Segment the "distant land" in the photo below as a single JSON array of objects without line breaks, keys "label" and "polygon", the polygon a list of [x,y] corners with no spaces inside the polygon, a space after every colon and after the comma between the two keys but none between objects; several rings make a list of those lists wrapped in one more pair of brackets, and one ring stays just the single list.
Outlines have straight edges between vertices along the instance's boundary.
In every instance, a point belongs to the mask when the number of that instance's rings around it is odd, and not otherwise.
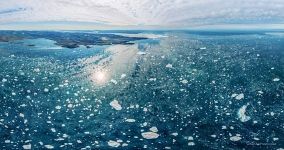
[{"label": "distant land", "polygon": [[86,33],[81,33],[67,32],[45,31],[0,31],[0,42],[8,42],[17,40],[28,39],[32,39],[43,38],[55,41],[57,42],[55,44],[63,47],[70,48],[76,48],[82,45],[87,47],[88,49],[90,45],[102,45],[123,44],[134,44],[131,41],[147,39],[148,38],[140,37],[129,37],[118,35],[112,34],[108,34]]}]

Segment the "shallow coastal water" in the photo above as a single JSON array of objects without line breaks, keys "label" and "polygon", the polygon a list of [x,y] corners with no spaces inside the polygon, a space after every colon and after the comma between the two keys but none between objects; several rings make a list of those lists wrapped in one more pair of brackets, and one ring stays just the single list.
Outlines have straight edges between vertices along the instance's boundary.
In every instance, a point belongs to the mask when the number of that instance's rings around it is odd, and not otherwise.
[{"label": "shallow coastal water", "polygon": [[124,149],[246,149],[254,148],[265,149],[277,149],[284,148],[284,82],[284,39],[283,34],[248,33],[244,34],[202,33],[192,33],[185,31],[157,32],[152,32],[148,39],[135,40],[132,44],[92,45],[88,48],[84,46],[73,48],[66,48],[56,45],[54,41],[40,38],[19,40],[7,42],[0,42],[0,102],[1,106],[0,111],[0,149],[69,149],[107,149],[111,148]]}]

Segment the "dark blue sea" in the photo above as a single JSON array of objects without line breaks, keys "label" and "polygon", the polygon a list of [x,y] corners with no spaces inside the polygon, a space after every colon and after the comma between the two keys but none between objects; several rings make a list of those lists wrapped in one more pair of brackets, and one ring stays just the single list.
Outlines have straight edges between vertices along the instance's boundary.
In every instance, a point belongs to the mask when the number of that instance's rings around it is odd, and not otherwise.
[{"label": "dark blue sea", "polygon": [[0,31],[0,149],[132,149],[249,149],[283,150],[284,146],[284,31],[278,31],[104,31]]}]

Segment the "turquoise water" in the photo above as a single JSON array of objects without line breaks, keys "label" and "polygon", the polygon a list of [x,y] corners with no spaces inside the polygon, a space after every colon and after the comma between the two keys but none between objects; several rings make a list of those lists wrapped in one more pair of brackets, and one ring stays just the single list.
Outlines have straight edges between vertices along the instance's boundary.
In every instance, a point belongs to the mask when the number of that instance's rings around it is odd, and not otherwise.
[{"label": "turquoise water", "polygon": [[56,42],[45,39],[28,39],[4,43],[0,43],[0,105],[0,134],[1,138],[0,145],[1,149],[21,149],[25,148],[40,149],[205,149],[273,149],[284,148],[284,122],[283,118],[284,94],[284,48],[284,37],[280,34],[275,35],[254,33],[244,34],[201,34],[174,31],[159,33],[165,35],[159,38],[136,41],[134,45],[117,45],[95,46],[88,48],[83,46],[73,49],[63,48],[54,44]]}]

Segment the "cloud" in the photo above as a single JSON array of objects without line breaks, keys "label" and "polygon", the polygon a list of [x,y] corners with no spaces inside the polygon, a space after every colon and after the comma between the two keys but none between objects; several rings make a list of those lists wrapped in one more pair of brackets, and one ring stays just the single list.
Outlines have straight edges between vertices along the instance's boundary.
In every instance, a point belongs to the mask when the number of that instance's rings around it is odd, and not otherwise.
[{"label": "cloud", "polygon": [[240,23],[247,24],[270,24],[284,23],[284,0],[198,0],[200,1],[192,0],[78,0],[74,1],[68,0],[10,0],[8,1],[0,1],[0,23],[25,22],[44,22],[53,21],[90,22],[111,25],[126,25],[145,26],[149,25],[160,26],[170,26],[183,27],[187,26],[215,24],[236,24]]}]

